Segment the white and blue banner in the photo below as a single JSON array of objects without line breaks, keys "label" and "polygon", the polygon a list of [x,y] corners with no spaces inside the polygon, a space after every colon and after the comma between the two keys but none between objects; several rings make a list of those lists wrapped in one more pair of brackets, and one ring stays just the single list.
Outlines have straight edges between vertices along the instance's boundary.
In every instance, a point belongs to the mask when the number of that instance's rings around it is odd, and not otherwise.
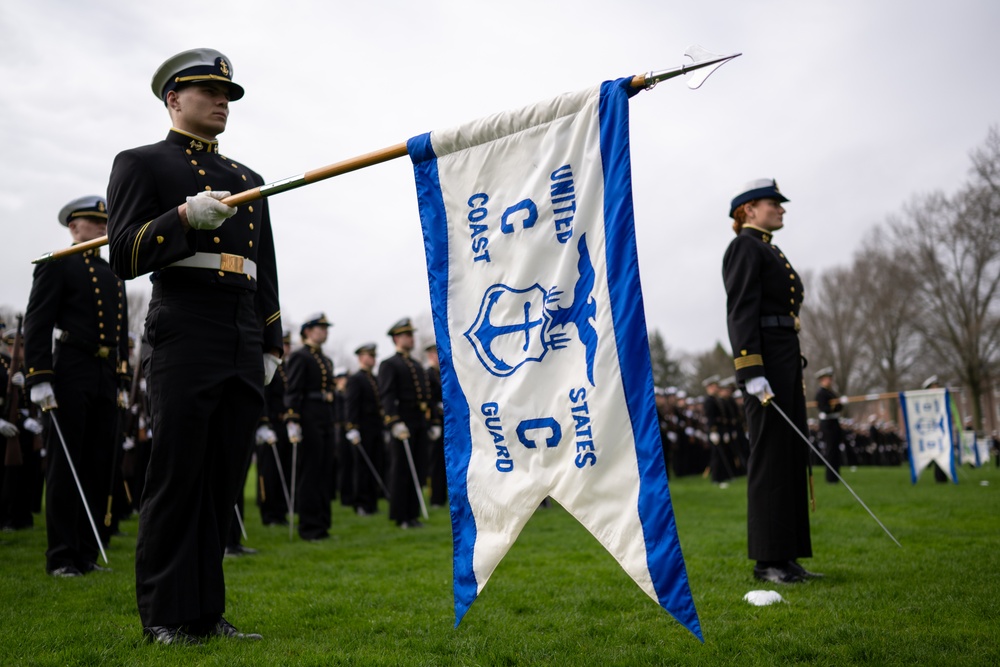
[{"label": "white and blue banner", "polygon": [[957,435],[951,412],[951,396],[946,388],[900,392],[900,397],[906,430],[911,472],[911,481],[915,484],[922,470],[935,461],[953,483],[957,483],[954,453]]},{"label": "white and blue banner", "polygon": [[975,431],[965,430],[960,431],[961,451],[961,464],[968,464],[978,468],[983,462],[980,456],[980,449]]},{"label": "white and blue banner", "polygon": [[454,589],[457,626],[541,501],[550,496],[577,519],[604,545],[639,586],[701,640],[702,636],[674,523],[658,426],[635,243],[628,128],[629,78],[446,130],[420,135],[407,142],[415,173],[444,393],[446,458],[454,540]]},{"label": "white and blue banner", "polygon": [[990,461],[990,439],[986,437],[979,438],[977,435],[976,443],[977,466],[987,465]]}]

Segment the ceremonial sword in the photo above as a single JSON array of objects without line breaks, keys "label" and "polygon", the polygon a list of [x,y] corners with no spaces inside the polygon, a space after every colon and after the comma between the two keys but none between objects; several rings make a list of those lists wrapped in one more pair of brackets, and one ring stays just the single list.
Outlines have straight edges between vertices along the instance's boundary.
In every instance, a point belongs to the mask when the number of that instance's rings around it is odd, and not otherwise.
[{"label": "ceremonial sword", "polygon": [[854,497],[891,539],[901,548],[903,547],[898,541],[851,487],[839,474],[807,437],[800,430],[773,399],[773,395],[766,396],[761,402],[765,408],[769,406],[774,408],[788,424],[802,439],[824,464],[849,491]]},{"label": "ceremonial sword", "polygon": [[426,521],[429,517],[423,496],[422,490],[416,470],[408,438],[404,438],[402,441],[412,476],[419,503],[422,515]]},{"label": "ceremonial sword", "polygon": [[391,495],[368,455],[365,451],[361,442],[356,447],[364,459],[370,471],[382,490],[387,500],[391,500]]},{"label": "ceremonial sword", "polygon": [[73,462],[67,445],[56,417],[55,408],[49,408],[48,411],[60,441],[77,488],[80,495],[83,506],[92,529],[100,551],[105,563],[108,564],[108,560],[99,533]]}]

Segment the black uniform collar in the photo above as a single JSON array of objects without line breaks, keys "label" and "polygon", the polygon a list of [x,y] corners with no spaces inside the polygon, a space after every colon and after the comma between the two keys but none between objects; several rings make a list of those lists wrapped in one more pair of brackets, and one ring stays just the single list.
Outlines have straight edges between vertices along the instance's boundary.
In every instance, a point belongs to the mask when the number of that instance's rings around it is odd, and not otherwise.
[{"label": "black uniform collar", "polygon": [[766,243],[771,243],[773,237],[773,233],[750,225],[744,225],[741,230],[741,234],[746,234],[754,237]]},{"label": "black uniform collar", "polygon": [[185,148],[192,152],[205,152],[219,154],[218,142],[200,137],[196,135],[185,132],[176,128],[171,128],[167,136],[167,141]]}]

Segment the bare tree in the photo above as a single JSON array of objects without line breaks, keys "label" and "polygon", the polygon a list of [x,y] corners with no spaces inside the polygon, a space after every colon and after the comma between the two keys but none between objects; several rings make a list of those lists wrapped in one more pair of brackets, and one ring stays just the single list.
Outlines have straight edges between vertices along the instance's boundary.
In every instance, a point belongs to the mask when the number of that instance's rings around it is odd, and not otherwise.
[{"label": "bare tree", "polygon": [[918,303],[922,316],[916,322],[928,349],[947,364],[949,369],[971,393],[974,425],[977,429],[982,427],[981,399],[1000,351],[1000,190],[995,179],[1000,171],[1000,138],[994,128],[983,147],[973,154],[973,180],[952,198],[936,193],[917,198],[906,208],[905,219],[894,223],[893,229],[903,261],[912,267],[919,280]]},{"label": "bare tree", "polygon": [[864,287],[858,293],[865,335],[860,342],[862,365],[867,372],[861,374],[856,388],[863,392],[878,390],[892,392],[905,388],[905,382],[914,380],[913,371],[919,368],[921,343],[916,324],[920,315],[914,296],[919,284],[911,266],[899,260],[890,246],[883,229],[877,226],[864,240],[862,249],[856,253],[852,269],[855,275],[855,283]]},{"label": "bare tree", "polygon": [[809,297],[803,305],[801,314],[803,352],[814,370],[828,365],[833,367],[835,377],[842,392],[849,393],[853,387],[861,386],[869,370],[864,363],[863,342],[866,336],[862,297],[865,287],[861,282],[861,277],[850,268],[833,268],[807,284]]}]

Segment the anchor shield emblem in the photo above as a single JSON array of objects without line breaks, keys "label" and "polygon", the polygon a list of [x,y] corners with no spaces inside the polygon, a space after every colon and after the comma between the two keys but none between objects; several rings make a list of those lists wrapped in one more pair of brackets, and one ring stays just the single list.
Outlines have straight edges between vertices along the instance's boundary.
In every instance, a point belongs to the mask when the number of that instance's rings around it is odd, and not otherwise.
[{"label": "anchor shield emblem", "polygon": [[548,350],[543,338],[552,318],[546,309],[546,292],[537,284],[525,289],[517,289],[501,284],[495,284],[486,290],[477,316],[473,324],[464,334],[473,347],[480,362],[493,375],[504,377],[511,375],[521,366],[530,361],[540,362]]}]

